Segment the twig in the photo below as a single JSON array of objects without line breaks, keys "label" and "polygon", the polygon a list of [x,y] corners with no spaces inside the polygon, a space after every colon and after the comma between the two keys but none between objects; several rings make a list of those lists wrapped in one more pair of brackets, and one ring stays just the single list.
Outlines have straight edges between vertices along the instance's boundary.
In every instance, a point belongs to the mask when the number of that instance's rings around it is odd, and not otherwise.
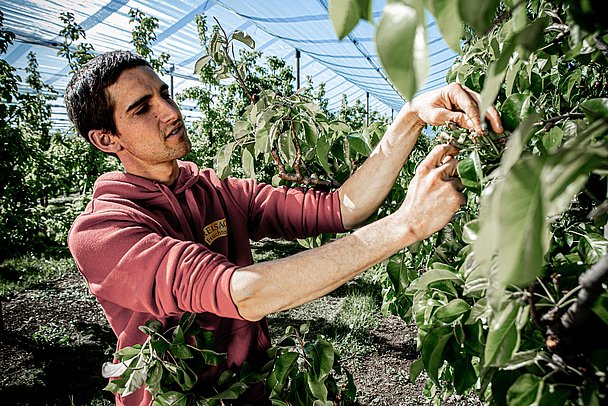
[{"label": "twig", "polygon": [[277,151],[274,147],[271,150],[271,154],[277,166],[279,171],[278,176],[282,179],[307,185],[323,186],[336,188],[342,185],[334,179],[330,180],[324,180],[320,179],[314,174],[310,176],[305,176],[300,173],[293,174],[285,172],[285,167],[281,160]]},{"label": "twig", "polygon": [[251,95],[245,84],[244,80],[245,79],[241,77],[237,67],[234,62],[229,56],[228,40],[228,36],[226,32],[219,22],[215,16],[213,17],[223,34],[226,39],[226,43],[222,45],[228,57],[228,60],[233,70],[233,73],[237,81],[244,91],[247,97],[251,103],[256,103],[257,101],[255,96]]},{"label": "twig", "polygon": [[598,35],[597,34],[594,38],[596,48],[601,51],[602,54],[607,58],[608,58],[608,44]]},{"label": "twig", "polygon": [[528,303],[530,307],[530,314],[531,318],[536,326],[540,328],[541,326],[536,309],[536,304],[534,300],[534,295],[535,285],[533,282],[528,288]]},{"label": "twig", "polygon": [[563,120],[570,119],[581,119],[586,116],[582,113],[566,113],[566,114],[550,118],[534,124],[535,125],[539,125],[543,126],[545,131],[549,131],[552,128],[559,122]]}]

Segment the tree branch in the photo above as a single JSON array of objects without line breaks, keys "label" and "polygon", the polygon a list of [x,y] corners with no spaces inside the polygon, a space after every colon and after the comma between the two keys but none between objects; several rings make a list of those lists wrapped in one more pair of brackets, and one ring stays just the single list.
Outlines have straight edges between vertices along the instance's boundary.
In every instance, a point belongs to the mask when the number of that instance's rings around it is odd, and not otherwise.
[{"label": "tree branch", "polygon": [[572,344],[575,332],[586,320],[592,311],[592,308],[596,300],[605,289],[603,284],[608,281],[608,255],[606,255],[593,266],[579,277],[579,284],[581,287],[577,299],[560,318],[557,319],[555,323],[548,328],[548,344],[551,340],[552,345],[548,347],[555,352],[562,352]]}]

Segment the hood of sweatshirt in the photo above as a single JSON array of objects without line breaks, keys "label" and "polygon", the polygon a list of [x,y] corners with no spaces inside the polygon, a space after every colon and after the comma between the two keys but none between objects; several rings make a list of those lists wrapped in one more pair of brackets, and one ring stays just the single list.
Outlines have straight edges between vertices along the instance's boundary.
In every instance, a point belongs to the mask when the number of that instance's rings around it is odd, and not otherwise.
[{"label": "hood of sweatshirt", "polygon": [[138,205],[147,206],[160,206],[169,208],[176,216],[186,237],[190,240],[196,240],[195,235],[198,230],[193,231],[188,223],[184,209],[178,200],[185,201],[189,214],[197,220],[201,219],[200,205],[196,202],[191,189],[198,179],[200,174],[199,169],[193,162],[178,161],[179,175],[174,185],[168,186],[159,182],[128,173],[122,172],[110,172],[99,177],[94,185],[93,200],[122,201],[128,205],[132,202]]},{"label": "hood of sweatshirt", "polygon": [[183,161],[177,161],[179,168],[179,174],[175,184],[169,187],[159,182],[128,173],[122,172],[111,172],[101,175],[96,181],[94,187],[93,199],[115,199],[115,198],[139,201],[149,201],[163,197],[162,189],[170,190],[175,196],[183,193],[192,186],[196,182],[199,175],[199,170],[195,163]]}]

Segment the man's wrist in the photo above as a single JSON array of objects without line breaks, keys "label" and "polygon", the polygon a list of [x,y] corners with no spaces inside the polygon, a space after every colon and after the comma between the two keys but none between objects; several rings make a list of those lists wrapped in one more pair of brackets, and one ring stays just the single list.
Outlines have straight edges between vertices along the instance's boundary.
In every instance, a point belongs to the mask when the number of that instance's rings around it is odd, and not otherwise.
[{"label": "man's wrist", "polygon": [[395,231],[398,236],[400,248],[403,248],[413,244],[418,241],[425,237],[420,233],[420,228],[412,218],[405,218],[397,213],[395,213],[389,216],[392,224],[393,224],[391,228]]},{"label": "man's wrist", "polygon": [[406,103],[402,108],[399,114],[399,120],[403,123],[408,123],[413,126],[416,130],[421,131],[427,125],[421,118],[412,103]]}]

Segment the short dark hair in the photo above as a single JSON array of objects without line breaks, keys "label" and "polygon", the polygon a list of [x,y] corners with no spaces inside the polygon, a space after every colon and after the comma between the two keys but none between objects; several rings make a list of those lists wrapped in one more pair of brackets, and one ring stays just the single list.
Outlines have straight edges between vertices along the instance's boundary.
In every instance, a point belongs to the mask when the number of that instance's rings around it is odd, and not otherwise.
[{"label": "short dark hair", "polygon": [[133,67],[142,66],[151,67],[147,60],[138,55],[128,51],[119,50],[101,54],[90,60],[74,74],[65,91],[64,100],[69,118],[77,130],[86,140],[90,142],[88,135],[89,131],[95,129],[116,133],[116,127],[113,116],[114,110],[114,103],[109,97],[106,89],[117,81],[122,72]]}]

